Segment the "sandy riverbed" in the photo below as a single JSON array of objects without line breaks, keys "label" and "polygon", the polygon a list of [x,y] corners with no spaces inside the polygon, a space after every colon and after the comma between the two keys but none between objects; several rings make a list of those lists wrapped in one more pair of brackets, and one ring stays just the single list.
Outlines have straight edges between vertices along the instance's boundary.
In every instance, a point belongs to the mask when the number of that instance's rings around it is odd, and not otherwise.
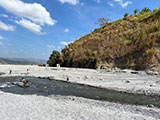
[{"label": "sandy riverbed", "polygon": [[[47,94],[49,95],[41,94],[36,94],[36,92],[40,93],[48,88],[41,89],[43,90],[36,89],[33,94],[28,93],[28,91],[24,88],[15,88],[12,84],[11,86],[12,79],[16,81],[23,76],[27,76],[38,77],[37,80],[42,84],[41,80],[46,78],[48,79],[60,81],[67,81],[73,83],[83,84],[88,85],[119,91],[124,91],[130,93],[135,93],[149,95],[160,95],[160,79],[158,75],[151,76],[147,75],[143,72],[136,73],[129,71],[104,71],[84,69],[57,68],[40,67],[36,66],[6,65],[0,65],[0,73],[5,73],[1,75],[0,90],[0,120],[62,120],[129,120],[127,119],[136,120],[160,120],[160,109],[152,106],[148,107],[147,106],[131,105],[115,103],[104,101],[94,100],[86,98],[83,98],[79,96],[58,94]],[[10,70],[13,71],[9,74]],[[19,76],[18,78],[13,76]],[[34,85],[31,86],[34,88]],[[65,85],[62,86],[65,87]]]}]

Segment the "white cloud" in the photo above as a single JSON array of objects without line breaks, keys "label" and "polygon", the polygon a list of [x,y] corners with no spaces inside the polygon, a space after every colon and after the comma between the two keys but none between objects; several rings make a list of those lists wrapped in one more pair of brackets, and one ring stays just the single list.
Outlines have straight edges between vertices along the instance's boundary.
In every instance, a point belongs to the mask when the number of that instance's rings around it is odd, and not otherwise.
[{"label": "white cloud", "polygon": [[7,11],[19,17],[26,18],[27,18],[33,21],[34,22],[39,24],[42,25],[48,24],[49,25],[53,25],[57,22],[50,17],[50,13],[46,10],[47,9],[40,4],[36,3],[26,3],[20,0],[0,0],[0,7],[4,8]]},{"label": "white cloud", "polygon": [[62,4],[67,3],[71,4],[72,5],[77,5],[79,2],[79,0],[59,0]]},{"label": "white cloud", "polygon": [[15,29],[15,27],[11,25],[7,25],[1,21],[0,22],[0,30],[10,31],[14,31]]},{"label": "white cloud", "polygon": [[0,40],[4,40],[4,36],[3,38],[0,34]]},{"label": "white cloud", "polygon": [[67,28],[63,31],[65,32],[69,32],[69,29]]},{"label": "white cloud", "polygon": [[108,6],[109,4],[112,8],[114,5],[114,4],[110,2],[108,2]]},{"label": "white cloud", "polygon": [[8,18],[8,15],[4,14],[0,14],[1,17]]},{"label": "white cloud", "polygon": [[65,41],[59,43],[66,46],[68,45],[68,42],[63,42]]},{"label": "white cloud", "polygon": [[73,42],[67,42],[63,41],[61,42],[60,43],[60,44],[66,46],[71,43]]},{"label": "white cloud", "polygon": [[50,49],[54,49],[56,47],[52,45],[48,45],[46,46]]},{"label": "white cloud", "polygon": [[0,46],[3,45],[2,41],[1,43],[0,41]]},{"label": "white cloud", "polygon": [[134,3],[132,1],[128,1],[124,2],[124,0],[114,0],[114,1],[119,3],[123,9],[124,8],[128,6],[128,5]]},{"label": "white cloud", "polygon": [[38,34],[45,34],[40,31],[42,30],[41,26],[34,23],[28,20],[23,19],[18,21],[17,19],[15,22],[20,25],[32,32]]}]

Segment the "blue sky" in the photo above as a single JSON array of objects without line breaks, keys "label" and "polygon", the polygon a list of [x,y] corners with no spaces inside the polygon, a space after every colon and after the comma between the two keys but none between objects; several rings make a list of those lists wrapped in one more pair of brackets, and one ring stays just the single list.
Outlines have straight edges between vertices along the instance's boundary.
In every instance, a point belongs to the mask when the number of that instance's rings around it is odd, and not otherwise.
[{"label": "blue sky", "polygon": [[123,17],[125,13],[133,14],[134,9],[138,9],[140,10],[145,7],[147,7],[151,9],[158,8],[160,4],[158,0],[0,0],[0,57],[23,58],[34,58],[45,59],[47,60],[53,50],[57,50],[60,51],[67,43],[72,42],[77,38],[90,32],[99,27],[99,26],[94,24],[98,18],[103,17],[108,18],[113,21]]}]

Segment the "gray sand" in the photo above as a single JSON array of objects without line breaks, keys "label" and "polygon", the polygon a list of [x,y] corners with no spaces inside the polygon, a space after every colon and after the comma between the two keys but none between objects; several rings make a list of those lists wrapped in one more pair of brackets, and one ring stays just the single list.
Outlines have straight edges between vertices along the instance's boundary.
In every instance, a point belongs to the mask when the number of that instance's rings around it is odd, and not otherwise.
[{"label": "gray sand", "polygon": [[[153,106],[147,107],[148,106],[131,105],[115,103],[105,101],[95,100],[87,98],[83,98],[79,96],[71,95],[56,94],[52,94],[44,95],[46,94],[27,93],[27,89],[31,89],[34,85],[34,84],[29,88],[22,88],[12,85],[11,82],[19,81],[17,79],[23,76],[28,76],[39,77],[38,81],[43,85],[42,79],[51,80],[65,81],[73,83],[83,84],[88,85],[119,91],[124,91],[130,93],[135,93],[149,95],[160,95],[160,79],[158,75],[149,76],[142,72],[134,74],[127,70],[122,72],[114,71],[101,71],[85,69],[56,68],[49,68],[34,66],[28,66],[6,65],[0,65],[0,72],[5,74],[1,74],[0,85],[0,120],[130,120],[160,120],[160,109]],[[48,88],[45,88],[40,91],[39,89],[34,89],[40,93]],[[9,74],[9,70],[13,70],[11,74]],[[20,77],[13,77],[15,76],[22,76]]]}]

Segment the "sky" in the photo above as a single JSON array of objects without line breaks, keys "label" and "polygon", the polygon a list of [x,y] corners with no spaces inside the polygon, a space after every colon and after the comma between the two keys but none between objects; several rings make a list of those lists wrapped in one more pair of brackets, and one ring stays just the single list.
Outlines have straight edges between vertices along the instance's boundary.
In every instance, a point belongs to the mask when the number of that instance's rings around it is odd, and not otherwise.
[{"label": "sky", "polygon": [[34,58],[43,59],[47,60],[52,52],[54,50],[61,51],[61,49],[65,47],[68,43],[73,42],[77,38],[89,33],[100,26],[95,24],[98,19],[102,17],[110,19],[112,21],[122,18],[125,13],[133,14],[133,10],[137,9],[142,10],[145,6],[153,10],[155,8],[159,8],[160,4],[159,0],[0,0],[0,57],[11,58]]}]

